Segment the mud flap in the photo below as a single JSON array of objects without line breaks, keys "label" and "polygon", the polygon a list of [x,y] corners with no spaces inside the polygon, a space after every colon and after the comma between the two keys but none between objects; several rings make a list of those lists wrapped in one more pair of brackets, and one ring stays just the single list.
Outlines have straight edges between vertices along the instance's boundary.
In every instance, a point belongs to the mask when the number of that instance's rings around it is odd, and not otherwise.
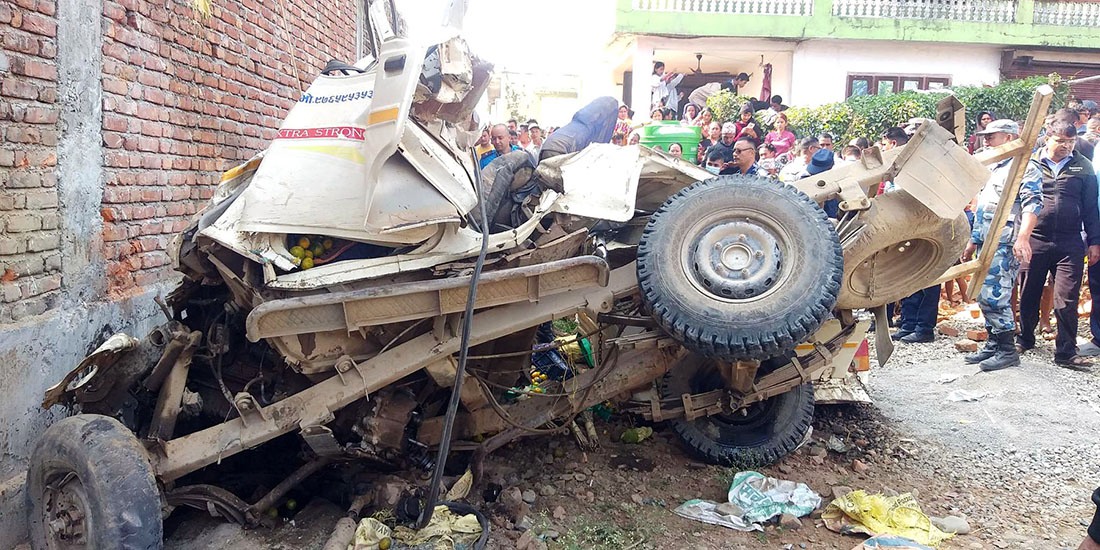
[{"label": "mud flap", "polygon": [[894,350],[894,346],[890,337],[888,320],[886,312],[886,305],[884,304],[872,309],[875,319],[875,341],[876,357],[879,365],[885,365]]}]

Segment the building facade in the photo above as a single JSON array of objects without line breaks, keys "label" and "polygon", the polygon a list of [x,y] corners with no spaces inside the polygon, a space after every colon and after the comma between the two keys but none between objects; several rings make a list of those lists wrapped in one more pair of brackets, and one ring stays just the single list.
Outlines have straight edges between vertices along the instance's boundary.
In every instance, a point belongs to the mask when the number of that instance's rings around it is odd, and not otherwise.
[{"label": "building facade", "polygon": [[[650,75],[654,61],[665,61],[667,69],[686,74],[680,90],[689,93],[693,87],[744,72],[752,76],[742,95],[760,96],[765,66],[770,65],[771,93],[783,96],[785,103],[809,106],[841,101],[853,95],[874,94],[913,89],[924,90],[964,85],[995,85],[1003,78],[1056,72],[1069,79],[1100,74],[1100,2],[1070,2],[1039,0],[618,0],[616,19],[617,38],[610,47],[612,72],[625,98],[639,114],[649,112]],[[1100,98],[1100,85],[1085,84],[1073,90],[1081,98]]]}]

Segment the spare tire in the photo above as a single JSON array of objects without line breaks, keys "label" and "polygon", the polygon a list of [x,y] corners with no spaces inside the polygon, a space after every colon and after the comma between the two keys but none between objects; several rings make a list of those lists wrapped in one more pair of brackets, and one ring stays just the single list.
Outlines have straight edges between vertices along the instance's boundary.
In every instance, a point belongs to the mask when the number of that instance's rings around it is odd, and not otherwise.
[{"label": "spare tire", "polygon": [[858,214],[863,229],[852,238],[844,240],[843,251],[846,268],[836,306],[843,309],[872,308],[899,300],[927,287],[958,260],[970,237],[969,221],[963,213],[951,221],[941,218],[908,193],[898,190],[875,197],[869,209]]},{"label": "spare tire", "polygon": [[643,233],[637,253],[637,273],[644,303],[660,326],[689,349],[708,357],[762,359],[784,354],[817,330],[834,306],[843,269],[841,250],[835,230],[820,207],[797,189],[762,177],[723,176],[696,183],[669,198],[652,216]]},{"label": "spare tire", "polygon": [[[813,384],[807,383],[779,395],[749,405],[737,411],[699,418],[691,421],[680,419],[671,422],[672,428],[692,454],[707,463],[742,469],[753,469],[772,464],[796,449],[801,443],[810,429],[814,411]],[[687,354],[675,365],[666,376],[661,385],[661,398],[677,398],[686,393],[701,393],[725,387],[724,382],[713,361],[697,355]],[[761,371],[766,372],[787,363],[784,358],[762,364]]]}]

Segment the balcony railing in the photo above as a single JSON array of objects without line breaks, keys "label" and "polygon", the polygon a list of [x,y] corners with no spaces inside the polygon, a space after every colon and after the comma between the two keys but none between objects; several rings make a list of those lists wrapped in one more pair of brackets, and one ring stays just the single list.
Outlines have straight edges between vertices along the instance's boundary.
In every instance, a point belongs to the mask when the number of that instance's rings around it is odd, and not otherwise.
[{"label": "balcony railing", "polygon": [[1096,27],[1100,26],[1100,3],[1070,2],[1036,2],[1034,8],[1034,23],[1061,26],[1073,26]]},{"label": "balcony railing", "polygon": [[813,0],[633,0],[633,9],[645,11],[731,14],[745,15],[807,16],[813,15]]},{"label": "balcony railing", "polygon": [[832,0],[832,15],[839,17],[859,17],[901,19],[947,20],[992,23],[1015,23],[1016,0]]}]

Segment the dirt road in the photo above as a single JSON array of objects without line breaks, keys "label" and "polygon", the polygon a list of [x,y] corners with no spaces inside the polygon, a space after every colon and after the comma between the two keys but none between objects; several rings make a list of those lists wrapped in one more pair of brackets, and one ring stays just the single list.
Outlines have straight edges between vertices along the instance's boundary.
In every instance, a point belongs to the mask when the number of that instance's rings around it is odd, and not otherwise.
[{"label": "dirt road", "polygon": [[[873,370],[871,389],[876,405],[819,407],[812,442],[763,473],[806,483],[822,495],[830,496],[836,486],[886,492],[913,492],[928,515],[965,517],[973,531],[943,543],[946,549],[1076,548],[1092,510],[1087,497],[1100,480],[1100,373],[1077,373],[1052,366],[1049,343],[1026,356],[1023,367],[995,373],[978,373],[976,367],[966,366],[953,346],[954,339],[940,336],[936,342],[899,347],[891,364]],[[764,532],[742,533],[675,517],[671,509],[690,497],[723,501],[732,470],[700,464],[685,454],[670,430],[659,427],[653,438],[635,446],[616,442],[630,420],[620,419],[601,424],[603,448],[584,454],[567,436],[524,439],[490,457],[488,470],[493,479],[526,492],[532,512],[523,526],[542,536],[550,548],[582,549],[673,548],[721,549],[776,548],[852,548],[862,539],[832,533],[813,517],[803,518],[798,530],[769,526]],[[175,530],[168,548],[317,548],[340,511],[318,504],[278,529],[246,532],[205,519],[190,519]],[[485,504],[477,497],[474,502],[495,515],[491,548],[515,548],[521,534],[499,503]],[[824,447],[831,435],[849,449],[840,454]],[[958,328],[976,328],[977,321],[959,318]]]}]

